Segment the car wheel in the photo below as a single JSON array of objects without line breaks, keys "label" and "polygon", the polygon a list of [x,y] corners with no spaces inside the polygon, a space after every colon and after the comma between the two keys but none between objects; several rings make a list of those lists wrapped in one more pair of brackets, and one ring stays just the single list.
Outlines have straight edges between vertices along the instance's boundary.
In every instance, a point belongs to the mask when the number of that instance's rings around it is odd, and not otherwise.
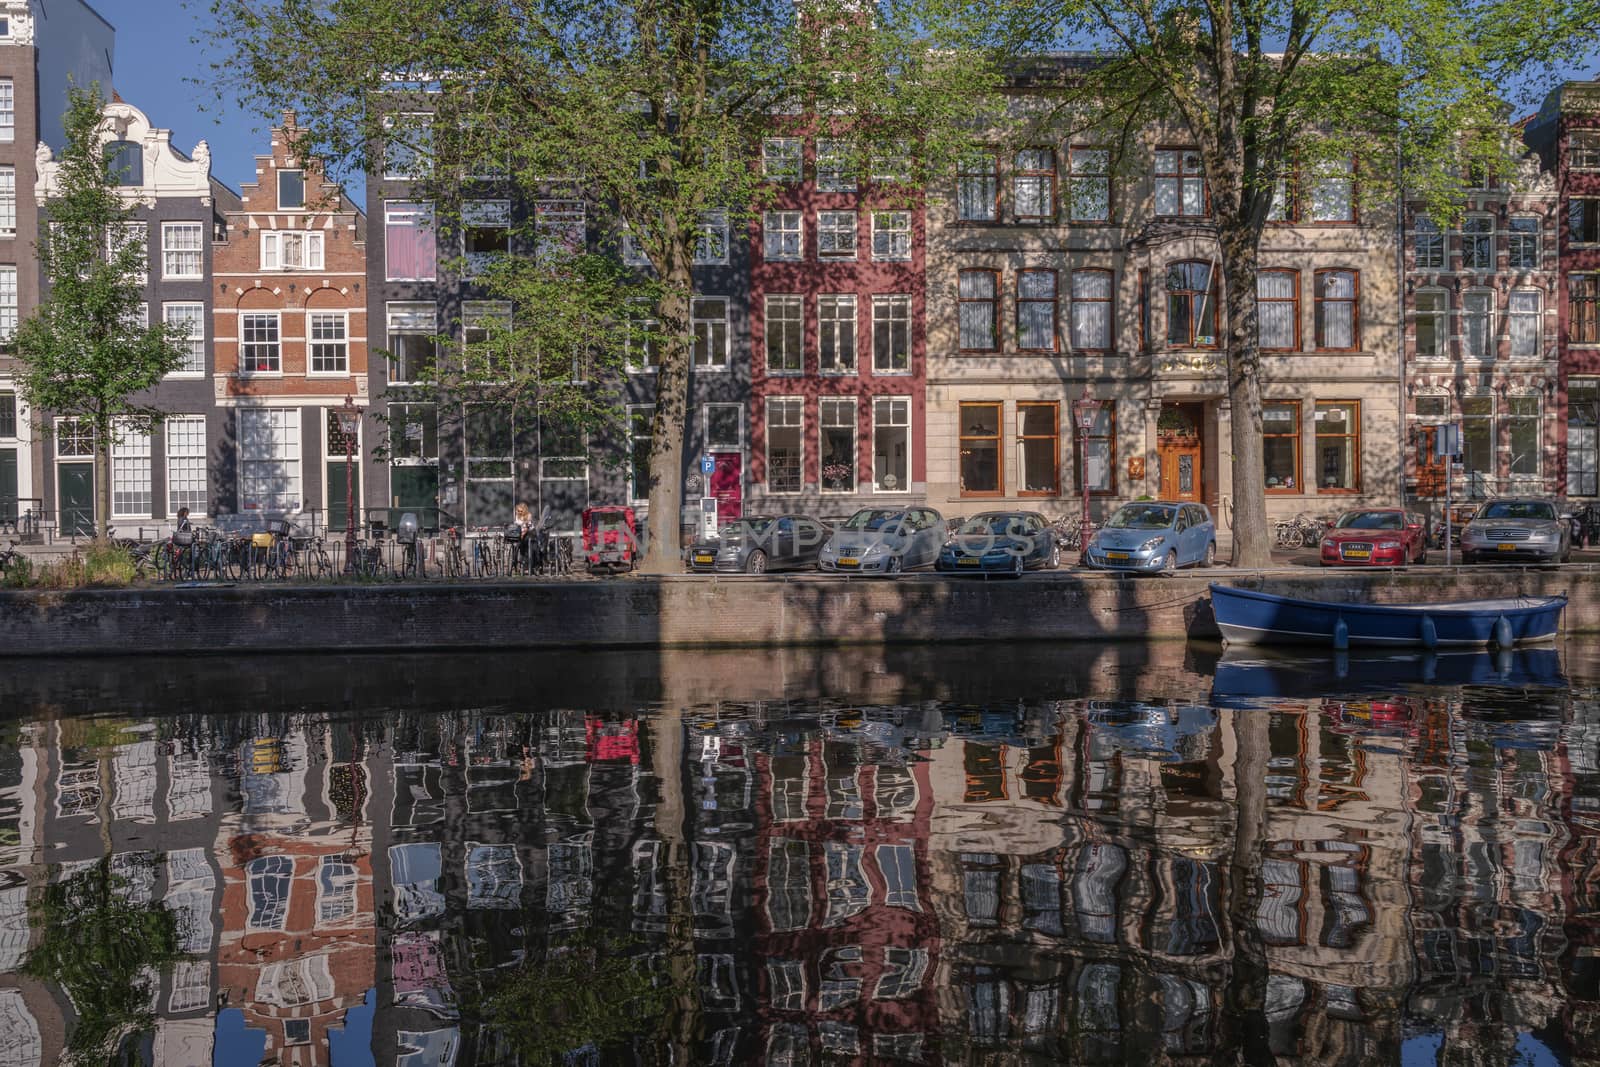
[{"label": "car wheel", "polygon": [[1415,563],[1418,565],[1424,565],[1427,561],[1427,544],[1419,542],[1418,551]]},{"label": "car wheel", "polygon": [[1052,541],[1051,551],[1048,563],[1048,568],[1052,570],[1058,569],[1060,565],[1061,555],[1060,545]]},{"label": "car wheel", "polygon": [[886,573],[892,575],[897,575],[902,572],[903,562],[901,555],[891,555],[886,565]]},{"label": "car wheel", "polygon": [[1208,542],[1201,564],[1203,568],[1209,569],[1215,566],[1216,546],[1214,542]]},{"label": "car wheel", "polygon": [[1174,574],[1178,567],[1178,558],[1176,550],[1169,550],[1162,567],[1162,572],[1166,574]]},{"label": "car wheel", "polygon": [[749,574],[765,574],[767,567],[767,556],[762,550],[754,550],[746,561],[745,572]]}]

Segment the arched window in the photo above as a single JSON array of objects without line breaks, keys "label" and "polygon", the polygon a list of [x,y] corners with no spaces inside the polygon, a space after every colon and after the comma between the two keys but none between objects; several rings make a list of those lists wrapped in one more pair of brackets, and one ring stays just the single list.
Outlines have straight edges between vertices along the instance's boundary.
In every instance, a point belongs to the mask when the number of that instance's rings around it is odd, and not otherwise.
[{"label": "arched window", "polygon": [[104,154],[108,170],[113,179],[121,186],[140,186],[144,185],[142,146],[136,142],[124,141],[109,142],[105,147]]},{"label": "arched window", "polygon": [[1168,267],[1166,286],[1168,295],[1167,306],[1168,345],[1174,347],[1215,347],[1217,343],[1217,304],[1218,284],[1215,267],[1211,263],[1202,261],[1183,261]]}]

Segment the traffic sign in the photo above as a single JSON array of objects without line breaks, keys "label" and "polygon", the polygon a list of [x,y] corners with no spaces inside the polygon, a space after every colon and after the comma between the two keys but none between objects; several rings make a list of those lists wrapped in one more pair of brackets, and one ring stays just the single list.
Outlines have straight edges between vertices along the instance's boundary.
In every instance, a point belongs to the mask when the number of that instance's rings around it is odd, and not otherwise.
[{"label": "traffic sign", "polygon": [[713,457],[709,455],[703,455],[700,460],[700,471],[704,474],[710,474],[714,472],[715,468],[715,463]]},{"label": "traffic sign", "polygon": [[1437,427],[1435,439],[1435,457],[1459,456],[1462,450],[1460,425],[1445,424]]}]

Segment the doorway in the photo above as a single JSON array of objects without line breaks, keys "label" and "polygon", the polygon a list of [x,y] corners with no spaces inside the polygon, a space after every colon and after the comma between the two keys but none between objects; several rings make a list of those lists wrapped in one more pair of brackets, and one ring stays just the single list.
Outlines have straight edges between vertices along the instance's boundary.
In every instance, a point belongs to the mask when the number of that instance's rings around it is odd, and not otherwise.
[{"label": "doorway", "polygon": [[63,462],[58,464],[58,494],[59,530],[63,535],[72,536],[94,535],[94,464],[90,462]]},{"label": "doorway", "polygon": [[742,517],[742,452],[718,452],[712,454],[714,469],[709,478],[710,495],[716,498],[719,523],[726,522]]},{"label": "doorway", "polygon": [[1157,420],[1157,454],[1160,500],[1199,502],[1203,499],[1203,453],[1201,427],[1203,415],[1201,405],[1196,403],[1164,405]]}]

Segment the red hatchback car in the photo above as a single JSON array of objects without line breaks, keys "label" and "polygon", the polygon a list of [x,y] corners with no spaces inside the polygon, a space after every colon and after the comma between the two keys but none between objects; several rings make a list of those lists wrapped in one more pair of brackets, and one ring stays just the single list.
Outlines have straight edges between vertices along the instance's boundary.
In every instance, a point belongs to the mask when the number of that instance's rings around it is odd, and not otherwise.
[{"label": "red hatchback car", "polygon": [[1325,566],[1399,566],[1426,561],[1426,530],[1421,518],[1400,508],[1374,508],[1342,513],[1321,540],[1321,563]]}]

